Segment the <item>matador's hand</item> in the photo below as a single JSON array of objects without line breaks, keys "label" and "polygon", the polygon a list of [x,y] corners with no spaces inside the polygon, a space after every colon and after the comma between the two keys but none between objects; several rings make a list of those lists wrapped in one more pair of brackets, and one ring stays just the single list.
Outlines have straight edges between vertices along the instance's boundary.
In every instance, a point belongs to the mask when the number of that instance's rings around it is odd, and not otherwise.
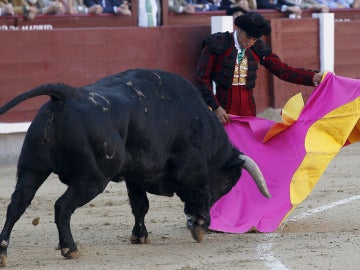
[{"label": "matador's hand", "polygon": [[229,116],[224,109],[220,106],[218,108],[214,110],[214,111],[216,115],[220,121],[220,122],[224,124],[228,122],[230,122],[230,120]]},{"label": "matador's hand", "polygon": [[313,78],[313,82],[316,87],[319,83],[321,83],[324,72],[323,70],[322,72],[316,73]]}]

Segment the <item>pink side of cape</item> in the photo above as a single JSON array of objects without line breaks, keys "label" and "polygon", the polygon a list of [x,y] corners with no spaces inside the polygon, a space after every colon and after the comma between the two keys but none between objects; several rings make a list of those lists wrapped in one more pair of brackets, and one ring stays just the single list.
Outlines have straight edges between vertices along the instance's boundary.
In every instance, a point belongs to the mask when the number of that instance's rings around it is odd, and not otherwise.
[{"label": "pink side of cape", "polygon": [[328,73],[321,84],[315,89],[303,109],[297,122],[268,141],[263,144],[263,139],[267,131],[276,123],[272,121],[255,117],[243,117],[233,116],[231,122],[224,127],[231,141],[240,151],[254,159],[259,166],[263,173],[272,198],[264,198],[247,172],[243,170],[242,175],[234,188],[214,204],[210,211],[211,219],[210,229],[220,231],[234,233],[242,233],[255,229],[260,232],[271,232],[276,230],[284,218],[293,207],[290,200],[290,185],[292,177],[305,157],[306,152],[304,142],[308,129],[318,120],[328,113],[339,107],[352,101],[360,96],[360,80],[338,77],[331,73]]}]

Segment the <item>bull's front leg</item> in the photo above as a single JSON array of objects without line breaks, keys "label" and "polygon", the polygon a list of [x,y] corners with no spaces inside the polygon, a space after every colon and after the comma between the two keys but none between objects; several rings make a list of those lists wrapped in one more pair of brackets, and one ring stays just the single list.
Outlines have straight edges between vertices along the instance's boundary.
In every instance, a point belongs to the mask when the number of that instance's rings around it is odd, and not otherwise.
[{"label": "bull's front leg", "polygon": [[198,242],[202,242],[205,234],[207,230],[210,223],[209,206],[209,202],[208,204],[209,199],[207,190],[205,187],[196,192],[183,192],[179,191],[177,194],[185,204],[184,211],[186,215],[190,216],[191,220],[190,230],[193,238],[195,240]]},{"label": "bull's front leg", "polygon": [[126,181],[126,185],[128,190],[128,195],[130,203],[135,220],[135,222],[130,239],[131,244],[139,244],[150,243],[148,237],[148,233],[145,224],[145,216],[148,211],[149,207],[149,201],[147,197],[146,192],[139,187],[136,183],[132,182]]}]

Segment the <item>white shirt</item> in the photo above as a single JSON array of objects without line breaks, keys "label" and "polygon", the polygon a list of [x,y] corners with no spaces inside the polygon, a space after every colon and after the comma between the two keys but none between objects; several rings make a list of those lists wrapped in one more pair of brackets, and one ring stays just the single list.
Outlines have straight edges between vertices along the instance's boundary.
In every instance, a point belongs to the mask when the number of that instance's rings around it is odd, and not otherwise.
[{"label": "white shirt", "polygon": [[235,47],[239,50],[237,51],[241,51],[241,48],[237,38],[237,30],[235,30],[233,35],[235,44]]},{"label": "white shirt", "polygon": [[[146,0],[139,0],[138,5],[138,25],[142,27],[148,27],[148,16],[146,8]],[[152,9],[152,14],[154,25],[155,26],[159,25],[158,24],[157,19],[158,8],[156,0],[149,0],[151,1]]]},{"label": "white shirt", "polygon": [[[238,51],[238,54],[242,52],[242,50],[245,50],[241,48],[237,38],[237,30],[235,30],[233,35],[234,37],[235,46]],[[238,64],[238,58],[237,56],[236,61]]]}]

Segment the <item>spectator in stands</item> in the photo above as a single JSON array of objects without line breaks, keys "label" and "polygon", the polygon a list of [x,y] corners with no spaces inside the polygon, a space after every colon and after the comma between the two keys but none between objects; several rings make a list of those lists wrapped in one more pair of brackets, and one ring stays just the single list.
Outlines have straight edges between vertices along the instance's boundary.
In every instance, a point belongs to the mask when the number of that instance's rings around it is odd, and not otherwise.
[{"label": "spectator in stands", "polygon": [[256,0],[257,2],[257,8],[260,9],[274,9],[279,11],[288,13],[293,14],[293,16],[297,18],[301,17],[301,12],[302,14],[301,8],[296,5],[292,3],[290,3],[284,0],[282,0],[274,1],[277,3],[271,3],[270,0]]},{"label": "spectator in stands", "polygon": [[112,13],[118,15],[131,15],[131,11],[129,7],[129,5],[127,1],[117,0],[84,0],[84,4],[89,8],[90,8],[95,5],[100,5],[103,9],[102,13]]},{"label": "spectator in stands", "polygon": [[[291,67],[281,61],[277,55],[273,53],[271,48],[260,38],[264,35],[269,35],[271,32],[271,28],[268,22],[258,12],[248,12],[235,18],[235,31],[232,33],[228,32],[212,34],[204,40],[201,54],[195,76],[195,84],[201,93],[207,105],[211,108],[222,123],[229,122],[229,114],[244,116],[256,116],[256,107],[253,92],[256,82],[258,66],[261,65],[273,74],[281,79],[292,83],[311,86],[315,86],[321,81],[323,72],[318,72],[301,68],[297,68]],[[212,86],[212,81],[216,82],[216,90],[215,95]]]},{"label": "spectator in stands", "polygon": [[158,0],[138,0],[138,25],[141,27],[154,27],[160,25],[161,19],[161,8],[160,1]]},{"label": "spectator in stands", "polygon": [[256,0],[221,0],[221,3],[219,9],[222,10],[227,10],[233,8],[239,7],[247,11],[257,9],[257,5]]},{"label": "spectator in stands", "polygon": [[299,0],[285,0],[288,2],[294,4],[298,6],[303,10],[310,10],[314,12],[320,12],[325,13],[329,12],[330,8],[329,9],[328,5],[319,3],[317,0],[300,0],[300,2],[299,4]]},{"label": "spectator in stands", "polygon": [[352,8],[360,8],[360,0],[354,0],[352,4],[351,5]]},{"label": "spectator in stands", "polygon": [[13,11],[15,15],[19,15],[23,16],[28,20],[30,20],[35,19],[35,18],[38,13],[38,9],[36,6],[36,4],[37,0],[8,0],[8,4],[11,4],[13,7]]},{"label": "spectator in stands", "polygon": [[320,4],[326,5],[331,9],[338,9],[347,8],[351,8],[351,4],[353,3],[353,0],[315,0]]},{"label": "spectator in stands", "polygon": [[221,5],[222,0],[212,0],[211,2],[215,10],[219,10]]},{"label": "spectator in stands", "polygon": [[64,14],[65,12],[65,7],[61,1],[57,0],[37,0],[34,4],[38,9],[39,12],[37,13],[42,14],[48,14],[52,15],[59,14]]},{"label": "spectator in stands", "polygon": [[92,6],[89,8],[84,4],[83,0],[63,0],[64,6],[65,4],[66,13],[69,14],[75,15],[76,14],[101,14],[103,10],[102,6],[96,4]]},{"label": "spectator in stands", "polygon": [[220,0],[208,0],[210,1],[204,0],[169,0],[169,10],[176,13],[190,14],[199,11],[205,11],[218,10],[220,5]]},{"label": "spectator in stands", "polygon": [[195,7],[193,4],[189,4],[185,1],[187,0],[169,0],[168,6],[170,11],[175,13],[182,14],[191,14],[195,12]]},{"label": "spectator in stands", "polygon": [[0,0],[0,16],[3,15],[14,15],[14,9],[12,4],[7,1],[9,0]]},{"label": "spectator in stands", "polygon": [[204,0],[187,0],[187,3],[195,6],[195,11],[207,11],[218,10],[220,5],[221,0],[216,0],[215,2]]}]

